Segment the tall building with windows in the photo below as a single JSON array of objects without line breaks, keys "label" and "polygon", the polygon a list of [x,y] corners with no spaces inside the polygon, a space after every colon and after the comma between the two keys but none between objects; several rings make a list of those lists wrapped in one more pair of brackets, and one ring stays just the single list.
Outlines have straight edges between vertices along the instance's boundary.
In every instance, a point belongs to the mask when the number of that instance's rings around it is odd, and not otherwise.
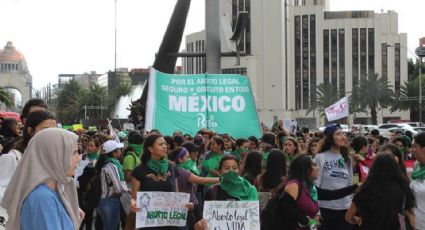
[{"label": "tall building with windows", "polygon": [[[383,13],[376,13],[372,11],[329,11],[329,0],[271,0],[263,1],[241,0],[221,1],[222,17],[222,24],[234,25],[239,12],[249,12],[249,25],[239,45],[247,56],[241,57],[240,65],[236,66],[235,58],[222,57],[222,73],[239,73],[249,76],[254,91],[260,118],[267,123],[271,124],[273,120],[285,118],[297,119],[298,123],[312,128],[324,124],[318,115],[323,111],[314,111],[306,115],[307,110],[316,102],[317,86],[322,83],[330,83],[333,91],[340,97],[349,96],[354,85],[358,84],[369,75],[375,73],[388,79],[396,93],[399,93],[402,85],[407,79],[407,35],[398,33],[398,15],[394,10]],[[378,122],[384,122],[393,119],[409,119],[409,112],[392,112],[384,108],[379,108]],[[205,31],[186,36],[186,49],[190,52],[203,52],[203,50],[190,49],[192,44],[200,43],[205,45]],[[351,114],[349,123],[370,123],[370,112]],[[195,68],[188,58],[183,61],[184,73],[201,73],[206,71],[201,68]],[[231,51],[224,41],[230,39],[222,33],[222,52]],[[205,66],[205,60],[201,59],[201,66]]]}]

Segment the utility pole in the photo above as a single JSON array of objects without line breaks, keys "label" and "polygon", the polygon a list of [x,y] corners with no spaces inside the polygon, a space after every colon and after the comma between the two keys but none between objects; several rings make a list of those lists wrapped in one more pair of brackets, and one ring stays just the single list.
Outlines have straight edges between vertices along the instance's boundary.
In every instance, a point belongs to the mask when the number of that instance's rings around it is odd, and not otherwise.
[{"label": "utility pole", "polygon": [[220,23],[220,0],[205,0],[205,15],[206,21],[205,19],[206,37],[206,69],[207,73],[212,74],[221,74],[221,56]]}]

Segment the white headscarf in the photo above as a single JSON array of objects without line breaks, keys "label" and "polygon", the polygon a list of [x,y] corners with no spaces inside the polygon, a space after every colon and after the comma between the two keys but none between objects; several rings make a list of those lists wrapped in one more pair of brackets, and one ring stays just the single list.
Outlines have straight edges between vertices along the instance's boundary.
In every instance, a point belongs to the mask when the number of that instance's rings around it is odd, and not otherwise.
[{"label": "white headscarf", "polygon": [[76,188],[72,178],[67,176],[67,172],[71,165],[71,160],[73,153],[73,146],[78,144],[78,136],[71,132],[62,129],[54,128],[50,128],[38,132],[30,141],[22,159],[19,164],[11,180],[3,198],[2,207],[8,211],[9,219],[6,225],[6,229],[11,230],[20,230],[20,214],[23,203],[28,194],[40,184],[55,180],[58,184],[57,191],[61,201],[74,224],[74,230],[79,229],[80,219],[78,213],[78,200]]}]

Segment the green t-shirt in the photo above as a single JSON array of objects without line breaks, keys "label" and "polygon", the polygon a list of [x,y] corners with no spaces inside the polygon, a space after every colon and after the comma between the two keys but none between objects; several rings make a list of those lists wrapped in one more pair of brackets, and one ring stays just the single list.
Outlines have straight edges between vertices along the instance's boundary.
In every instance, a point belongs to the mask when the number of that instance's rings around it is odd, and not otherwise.
[{"label": "green t-shirt", "polygon": [[141,161],[139,157],[134,153],[133,152],[129,152],[127,156],[124,157],[123,165],[124,167],[124,171],[127,170],[134,170],[137,166],[141,164]]}]

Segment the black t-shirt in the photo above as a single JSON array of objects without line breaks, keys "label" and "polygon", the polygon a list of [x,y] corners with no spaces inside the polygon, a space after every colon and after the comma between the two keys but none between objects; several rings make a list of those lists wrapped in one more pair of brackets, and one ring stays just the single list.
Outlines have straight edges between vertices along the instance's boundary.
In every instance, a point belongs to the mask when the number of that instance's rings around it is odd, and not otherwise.
[{"label": "black t-shirt", "polygon": [[205,200],[208,201],[215,201],[213,200],[220,201],[238,201],[239,199],[230,195],[225,191],[222,189],[220,185],[215,185],[208,189],[208,190],[205,195]]},{"label": "black t-shirt", "polygon": [[136,179],[140,181],[140,191],[151,191],[172,192],[176,192],[176,179],[179,175],[177,169],[176,171],[175,165],[169,164],[169,168],[167,173],[163,176],[159,175],[154,171],[147,166],[147,164],[141,164],[135,168],[132,172],[132,176]]},{"label": "black t-shirt", "polygon": [[[382,223],[386,222],[385,230],[399,230],[399,226],[398,213],[402,213],[403,200],[405,196],[400,186],[391,186],[386,189],[385,196],[378,194],[375,195],[368,191],[361,190],[354,195],[352,202],[355,203],[358,210],[357,216],[362,217],[362,224],[360,227],[361,230],[377,230],[382,229]],[[405,200],[405,210],[413,208],[414,204],[413,201]]]},{"label": "black t-shirt", "polygon": [[[159,175],[145,164],[141,164],[135,168],[132,172],[132,177],[140,181],[140,191],[151,191],[172,192],[176,192],[176,181],[175,179],[179,176],[178,171],[173,164],[169,164],[169,169],[166,175],[162,176]],[[139,229],[146,230],[176,230],[183,229],[178,227],[165,226],[163,227],[141,228]]]}]

